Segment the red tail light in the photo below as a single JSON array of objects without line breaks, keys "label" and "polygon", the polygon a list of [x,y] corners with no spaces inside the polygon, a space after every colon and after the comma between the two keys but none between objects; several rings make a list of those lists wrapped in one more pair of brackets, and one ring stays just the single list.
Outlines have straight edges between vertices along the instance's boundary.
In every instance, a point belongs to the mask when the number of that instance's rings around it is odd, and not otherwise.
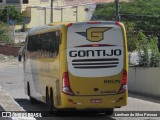
[{"label": "red tail light", "polygon": [[128,71],[124,70],[122,76],[122,84],[120,88],[118,93],[122,93],[126,91],[127,89],[127,84],[126,86],[127,82],[127,72]]},{"label": "red tail light", "polygon": [[70,87],[69,79],[68,72],[64,72],[63,75],[63,80],[62,78],[63,82],[62,80],[63,84],[63,92],[66,94],[70,95],[74,95],[74,94]]},{"label": "red tail light", "polygon": [[127,83],[127,71],[125,69],[123,72],[122,79],[122,83],[123,85]]}]

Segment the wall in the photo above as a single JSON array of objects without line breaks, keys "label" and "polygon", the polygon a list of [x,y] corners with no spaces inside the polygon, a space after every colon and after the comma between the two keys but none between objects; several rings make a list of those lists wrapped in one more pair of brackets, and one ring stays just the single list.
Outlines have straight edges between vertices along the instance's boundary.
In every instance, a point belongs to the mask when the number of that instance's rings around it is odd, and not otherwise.
[{"label": "wall", "polygon": [[128,87],[129,91],[142,94],[147,95],[155,96],[156,97],[160,97],[160,67],[152,68],[148,68],[134,67],[130,67],[129,70],[128,83]]},{"label": "wall", "polygon": [[[46,2],[41,2],[44,0],[29,0],[29,3],[27,4],[23,4],[22,0],[20,0],[20,3],[14,4],[6,4],[5,0],[4,2],[0,4],[0,7],[7,5],[14,5],[19,11],[23,13],[27,20],[27,28],[29,28],[39,26],[46,25],[50,23],[50,16],[51,7],[50,9],[51,0],[46,0]],[[53,16],[53,22],[77,22],[75,21],[79,22],[90,21],[90,19],[95,8],[96,7],[95,4],[85,4],[87,5],[78,4],[75,6],[65,6],[69,4],[63,1],[65,0],[57,0],[52,4],[54,5]],[[90,9],[87,11],[85,11],[86,6],[88,8]],[[16,26],[16,30],[20,30],[17,28]],[[75,3],[75,1],[71,1],[74,3]],[[29,19],[31,21],[28,23]],[[80,1],[78,2],[83,3],[82,1],[80,2]]]},{"label": "wall", "polygon": [[16,32],[15,35],[15,43],[24,42],[26,38],[27,34],[27,32]]},{"label": "wall", "polygon": [[[93,5],[79,6],[66,7],[58,8],[54,8],[53,13],[53,22],[79,22],[90,21],[92,15],[94,10],[95,10],[96,5],[94,3]],[[24,13],[24,15],[31,18],[30,22],[31,23],[27,24],[27,28],[29,28],[39,26],[46,25],[50,23],[51,15],[50,16],[51,11],[49,7],[28,7]],[[85,11],[85,8],[88,8],[88,11]]]}]

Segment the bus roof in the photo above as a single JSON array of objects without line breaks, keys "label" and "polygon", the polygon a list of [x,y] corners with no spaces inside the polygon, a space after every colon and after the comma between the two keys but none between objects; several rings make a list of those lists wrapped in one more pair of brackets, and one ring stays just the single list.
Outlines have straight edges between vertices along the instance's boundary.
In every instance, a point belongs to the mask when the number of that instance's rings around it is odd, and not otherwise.
[{"label": "bus roof", "polygon": [[[90,21],[86,22],[56,22],[48,24],[50,26],[63,25],[67,26],[69,24],[77,25],[90,24],[115,24],[119,25],[121,24],[119,22],[113,21]],[[117,24],[118,22],[119,24]]]},{"label": "bus roof", "polygon": [[51,31],[53,31],[54,28],[59,28],[63,25],[51,26],[46,25],[44,26],[40,26],[31,28],[28,33],[29,36],[36,35],[34,34],[39,34]]},{"label": "bus roof", "polygon": [[62,25],[66,25],[66,26],[71,23],[76,23],[74,22],[56,22],[48,24],[49,26]]},{"label": "bus roof", "polygon": [[31,28],[29,32],[28,33],[29,36],[36,35],[34,34],[39,34],[51,31],[55,28],[59,28],[64,25],[66,26],[71,25],[77,25],[92,24],[110,24],[115,25],[116,24],[121,26],[122,24],[120,22],[110,21],[90,21],[88,22],[57,22],[49,24],[44,26],[40,26]]}]

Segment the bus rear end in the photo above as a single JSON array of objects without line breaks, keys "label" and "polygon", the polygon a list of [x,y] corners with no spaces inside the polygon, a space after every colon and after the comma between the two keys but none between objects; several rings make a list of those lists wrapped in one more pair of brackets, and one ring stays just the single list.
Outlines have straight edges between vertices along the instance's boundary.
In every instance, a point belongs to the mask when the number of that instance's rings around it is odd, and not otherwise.
[{"label": "bus rear end", "polygon": [[64,71],[62,79],[62,91],[61,96],[62,104],[62,108],[65,108],[81,110],[106,110],[115,108],[127,105],[127,98],[128,94],[127,87],[127,75],[128,71],[127,50],[126,36],[125,29],[122,23],[116,22],[87,22],[83,23],[78,23],[68,24],[67,35],[66,55],[67,61],[67,71]]}]

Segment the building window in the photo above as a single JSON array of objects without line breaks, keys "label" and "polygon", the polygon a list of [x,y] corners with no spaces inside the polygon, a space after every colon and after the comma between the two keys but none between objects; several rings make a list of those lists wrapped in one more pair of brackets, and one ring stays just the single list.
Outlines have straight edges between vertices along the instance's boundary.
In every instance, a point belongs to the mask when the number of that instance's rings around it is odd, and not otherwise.
[{"label": "building window", "polygon": [[23,4],[28,4],[28,0],[23,0]]},{"label": "building window", "polygon": [[14,3],[12,4],[16,3],[20,3],[20,0],[6,0],[6,3]]}]

